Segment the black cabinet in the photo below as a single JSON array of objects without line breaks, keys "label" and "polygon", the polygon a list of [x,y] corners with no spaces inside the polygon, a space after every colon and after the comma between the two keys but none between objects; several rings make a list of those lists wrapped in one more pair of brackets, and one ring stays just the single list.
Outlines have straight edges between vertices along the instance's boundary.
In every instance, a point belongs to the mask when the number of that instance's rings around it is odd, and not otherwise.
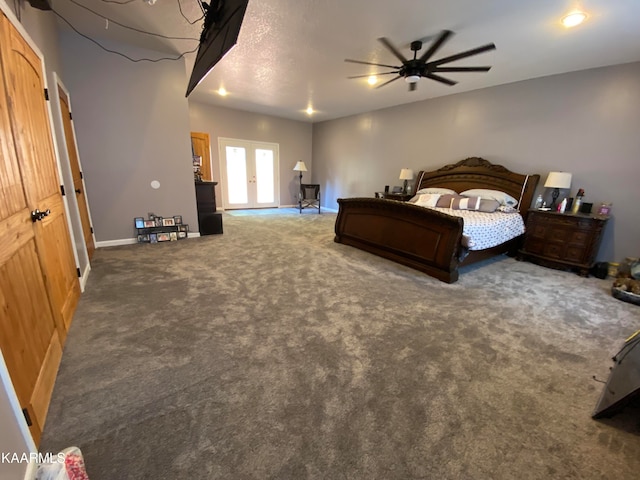
[{"label": "black cabinet", "polygon": [[222,218],[222,214],[216,212],[216,208],[215,186],[219,182],[204,182],[195,182],[197,208],[198,214],[199,229],[200,235],[223,234]]}]

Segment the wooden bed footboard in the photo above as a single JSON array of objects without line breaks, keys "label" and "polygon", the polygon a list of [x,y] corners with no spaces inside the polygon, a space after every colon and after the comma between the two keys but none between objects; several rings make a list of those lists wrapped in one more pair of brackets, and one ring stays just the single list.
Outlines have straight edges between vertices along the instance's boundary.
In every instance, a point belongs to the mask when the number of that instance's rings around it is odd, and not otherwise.
[{"label": "wooden bed footboard", "polygon": [[458,278],[458,257],[460,253],[463,224],[463,219],[413,205],[392,200],[369,198],[338,199],[339,209],[335,225],[335,241],[358,248],[419,270],[448,283],[454,283]]}]

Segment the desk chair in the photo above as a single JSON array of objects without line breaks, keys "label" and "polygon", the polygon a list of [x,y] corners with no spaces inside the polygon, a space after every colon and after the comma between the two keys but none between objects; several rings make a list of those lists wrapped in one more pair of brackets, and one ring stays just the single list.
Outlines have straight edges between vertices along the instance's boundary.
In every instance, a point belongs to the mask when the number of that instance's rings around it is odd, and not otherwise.
[{"label": "desk chair", "polygon": [[301,214],[303,208],[311,207],[313,208],[317,208],[319,214],[321,213],[320,200],[321,199],[320,192],[320,184],[300,184],[299,206],[299,210]]}]

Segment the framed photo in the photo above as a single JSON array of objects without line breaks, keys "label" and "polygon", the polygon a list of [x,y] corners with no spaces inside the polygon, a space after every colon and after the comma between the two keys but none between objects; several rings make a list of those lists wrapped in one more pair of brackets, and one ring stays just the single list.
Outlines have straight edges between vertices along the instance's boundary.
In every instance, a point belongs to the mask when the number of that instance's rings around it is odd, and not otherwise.
[{"label": "framed photo", "polygon": [[145,220],[143,223],[143,227],[145,228],[149,228],[157,226],[156,225],[154,220]]},{"label": "framed photo", "polygon": [[150,243],[157,243],[158,241],[157,235],[156,233],[152,233],[148,235],[150,236],[149,237]]},{"label": "framed photo", "polygon": [[179,241],[181,239],[186,239],[187,237],[187,232],[185,231],[180,231],[178,232],[177,232]]},{"label": "framed photo", "polygon": [[392,193],[403,193],[403,187],[401,186],[394,186],[392,190]]},{"label": "framed photo", "polygon": [[135,228],[144,228],[144,219],[141,217],[136,217],[134,218]]},{"label": "framed photo", "polygon": [[173,217],[176,226],[182,224],[182,217],[181,215],[177,215]]},{"label": "framed photo", "polygon": [[150,241],[149,236],[148,234],[139,234],[137,238],[138,240],[138,242],[148,242]]},{"label": "framed photo", "polygon": [[163,218],[162,222],[162,226],[173,226],[175,225],[175,221],[174,218]]},{"label": "framed photo", "polygon": [[174,231],[169,233],[170,237],[170,241],[177,241],[178,238],[177,235],[178,232],[177,232]]},{"label": "framed photo", "polygon": [[179,224],[178,227],[180,232],[187,232],[189,231],[189,227],[188,224]]},{"label": "framed photo", "polygon": [[151,212],[149,212],[148,215],[148,219],[151,220],[155,220],[155,214]]},{"label": "framed photo", "polygon": [[159,216],[156,216],[155,219],[155,226],[162,226],[163,224],[163,217]]},{"label": "framed photo", "polygon": [[169,233],[164,232],[162,233],[158,233],[157,236],[157,241],[159,242],[168,241],[170,240],[170,236]]}]

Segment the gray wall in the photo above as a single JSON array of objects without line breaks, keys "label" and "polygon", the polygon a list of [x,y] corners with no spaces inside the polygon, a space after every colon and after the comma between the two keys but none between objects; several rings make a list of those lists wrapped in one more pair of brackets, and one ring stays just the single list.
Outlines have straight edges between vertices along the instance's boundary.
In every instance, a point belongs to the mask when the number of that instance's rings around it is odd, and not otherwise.
[{"label": "gray wall", "polygon": [[[309,171],[304,174],[303,181],[309,183],[315,180],[312,171],[312,123],[295,121],[276,117],[213,106],[196,102],[189,102],[189,109],[192,131],[208,133],[210,137],[213,173],[213,180],[220,182],[220,167],[218,145],[218,137],[279,143],[280,189],[280,201],[282,205],[291,205],[297,202],[297,196],[299,181],[298,173],[292,170],[297,161],[304,161]],[[220,185],[216,187],[216,198],[221,198]]]},{"label": "gray wall", "polygon": [[[315,124],[313,130],[314,177],[323,185],[323,200],[327,207],[337,208],[338,197],[371,196],[385,185],[400,185],[399,168],[408,167],[414,170],[431,169],[472,156],[480,156],[518,172],[541,174],[540,192],[550,195],[542,186],[549,171],[567,171],[573,174],[571,195],[579,188],[585,188],[585,203],[613,202],[612,218],[608,223],[600,250],[599,260],[616,262],[627,256],[639,256],[640,226],[638,216],[640,173],[640,137],[638,130],[640,123],[640,62],[541,78],[424,101]],[[425,81],[421,88],[429,88]]]},{"label": "gray wall", "polygon": [[[63,80],[71,95],[79,153],[81,158],[95,233],[97,242],[130,238],[134,237],[133,216],[145,216],[150,212],[163,216],[182,215],[193,231],[198,230],[190,144],[188,105],[185,94],[187,80],[183,61],[144,62],[134,63],[118,56],[105,52],[74,34],[64,33],[60,36],[65,75]],[[135,58],[146,57],[157,58],[159,53],[135,49],[121,45],[107,45]],[[150,182],[157,179],[162,186],[156,190],[151,188]]]}]

